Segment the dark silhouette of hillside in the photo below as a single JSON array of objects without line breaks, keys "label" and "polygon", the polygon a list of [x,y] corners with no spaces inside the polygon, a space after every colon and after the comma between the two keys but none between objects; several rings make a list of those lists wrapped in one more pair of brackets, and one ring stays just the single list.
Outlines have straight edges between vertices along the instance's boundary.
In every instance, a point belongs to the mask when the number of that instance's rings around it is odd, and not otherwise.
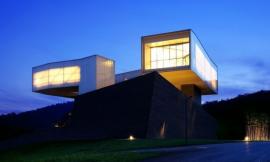
[{"label": "dark silhouette of hillside", "polygon": [[14,137],[22,134],[27,133],[38,130],[53,128],[58,122],[67,118],[69,112],[72,110],[73,106],[73,102],[66,102],[68,103],[64,103],[53,105],[38,109],[17,114],[13,113],[12,113],[5,115],[1,115],[0,118],[0,140],[3,139]]},{"label": "dark silhouette of hillside", "polygon": [[214,117],[216,118],[219,124],[218,137],[222,139],[244,139],[246,132],[246,127],[248,123],[248,117],[254,117],[259,118],[263,115],[269,118],[270,114],[270,91],[261,91],[254,93],[250,94],[240,95],[232,99],[210,102],[203,105],[204,109],[208,112]]}]

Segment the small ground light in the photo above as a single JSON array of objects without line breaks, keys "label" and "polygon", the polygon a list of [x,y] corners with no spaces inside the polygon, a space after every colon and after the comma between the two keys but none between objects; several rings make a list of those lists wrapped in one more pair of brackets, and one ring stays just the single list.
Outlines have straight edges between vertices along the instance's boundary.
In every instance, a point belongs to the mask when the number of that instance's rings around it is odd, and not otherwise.
[{"label": "small ground light", "polygon": [[245,141],[249,141],[249,137],[247,135],[244,139]]},{"label": "small ground light", "polygon": [[134,136],[130,135],[128,139],[131,140],[129,141],[135,140]]}]

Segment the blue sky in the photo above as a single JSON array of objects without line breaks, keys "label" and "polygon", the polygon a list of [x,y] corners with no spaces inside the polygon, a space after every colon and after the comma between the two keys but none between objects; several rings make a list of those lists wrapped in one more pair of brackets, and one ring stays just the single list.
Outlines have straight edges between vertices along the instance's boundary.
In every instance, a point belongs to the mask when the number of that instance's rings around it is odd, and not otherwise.
[{"label": "blue sky", "polygon": [[221,0],[217,1],[173,0],[121,0],[105,1],[101,0],[73,1],[64,0],[28,1],[0,0],[0,83],[0,113],[25,111],[56,103],[66,102],[65,98],[51,97],[31,92],[31,67],[48,62],[79,58],[94,54],[99,54],[116,60],[116,73],[123,72],[140,68],[140,37],[144,35],[166,32],[190,28],[194,30],[206,49],[211,58],[215,61],[219,69],[219,95],[202,97],[204,101],[230,98],[240,94],[254,92],[262,89],[266,90],[270,89],[270,12],[269,8],[270,2],[259,0],[253,1]]}]

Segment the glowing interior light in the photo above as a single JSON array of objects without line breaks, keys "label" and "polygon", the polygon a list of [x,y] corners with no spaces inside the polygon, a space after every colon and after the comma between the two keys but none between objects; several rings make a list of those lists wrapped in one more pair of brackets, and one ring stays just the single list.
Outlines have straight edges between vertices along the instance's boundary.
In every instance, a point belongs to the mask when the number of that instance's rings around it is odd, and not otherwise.
[{"label": "glowing interior light", "polygon": [[54,85],[63,84],[63,76],[64,76],[63,72],[63,68],[56,68],[54,69],[50,69],[49,72],[49,83],[50,85]]},{"label": "glowing interior light", "polygon": [[54,85],[59,85],[69,83],[78,83],[80,80],[80,67],[78,66],[73,66],[69,67],[55,68],[37,72],[33,74],[33,83],[34,87],[38,88],[43,87]]},{"label": "glowing interior light", "polygon": [[156,69],[172,67],[181,66],[185,66],[189,65],[189,43],[183,43],[185,44],[169,45],[162,46],[156,47],[151,47],[150,52],[150,63],[151,69]]},{"label": "glowing interior light", "polygon": [[135,137],[131,135],[130,135],[128,139],[131,141],[136,139],[135,138]]},{"label": "glowing interior light", "polygon": [[164,55],[164,60],[169,60],[170,58],[170,49],[168,47],[164,47],[163,49]]},{"label": "glowing interior light", "polygon": [[65,67],[64,70],[64,83],[75,83],[80,81],[80,68],[76,66],[74,67]]},{"label": "glowing interior light", "polygon": [[33,83],[35,87],[40,87],[47,86],[48,84],[48,79],[49,73],[48,75],[48,70],[43,71],[39,72],[38,72],[33,75]]},{"label": "glowing interior light", "polygon": [[247,135],[244,139],[244,141],[249,141],[249,137]]}]

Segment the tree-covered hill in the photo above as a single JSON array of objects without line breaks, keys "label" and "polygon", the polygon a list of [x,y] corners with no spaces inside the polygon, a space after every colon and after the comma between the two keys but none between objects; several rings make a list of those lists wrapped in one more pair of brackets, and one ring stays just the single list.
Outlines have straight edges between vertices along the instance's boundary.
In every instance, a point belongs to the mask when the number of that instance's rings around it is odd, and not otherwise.
[{"label": "tree-covered hill", "polygon": [[[244,139],[247,134],[248,125],[253,125],[253,127],[258,127],[258,125],[264,125],[269,126],[270,108],[270,91],[261,91],[254,93],[250,94],[240,95],[232,99],[211,102],[204,104],[203,108],[218,120],[219,126],[218,137],[224,139]],[[254,133],[258,133],[257,129]]]},{"label": "tree-covered hill", "polygon": [[0,140],[16,136],[21,134],[26,133],[33,131],[50,128],[53,128],[57,122],[62,121],[72,109],[73,107],[73,102],[66,102],[68,103],[63,103],[49,106],[42,108],[30,111],[24,112],[18,114],[12,113],[5,115],[1,115],[0,118]]}]

